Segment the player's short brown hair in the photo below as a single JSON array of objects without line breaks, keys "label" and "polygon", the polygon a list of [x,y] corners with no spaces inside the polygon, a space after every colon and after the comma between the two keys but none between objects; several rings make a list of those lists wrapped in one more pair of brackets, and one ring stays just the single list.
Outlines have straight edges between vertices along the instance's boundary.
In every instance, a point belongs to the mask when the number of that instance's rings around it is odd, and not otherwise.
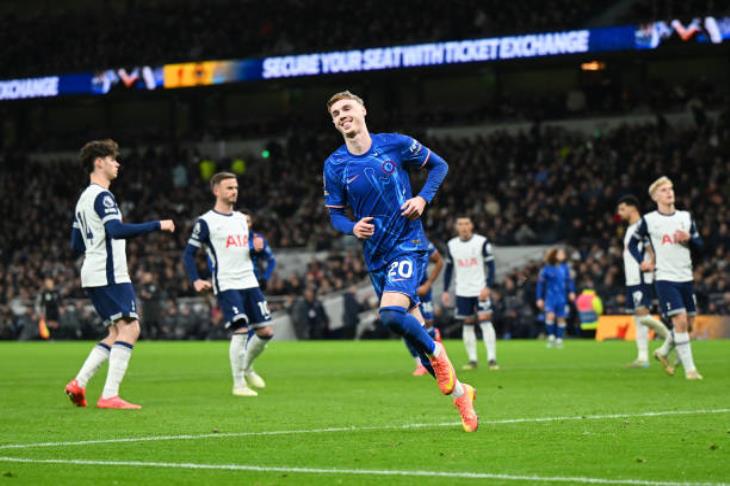
[{"label": "player's short brown hair", "polygon": [[327,103],[327,110],[330,114],[330,109],[333,104],[341,100],[346,99],[354,100],[360,104],[364,107],[364,102],[362,98],[355,94],[354,94],[348,90],[344,90],[346,91],[338,92],[331,96]]},{"label": "player's short brown hair", "polygon": [[237,179],[236,173],[228,172],[220,172],[213,175],[210,180],[210,185],[211,191],[224,180],[231,179]]},{"label": "player's short brown hair", "polygon": [[90,173],[94,171],[95,167],[95,160],[98,158],[103,158],[109,156],[116,158],[119,154],[119,147],[118,143],[111,139],[105,139],[101,140],[94,140],[87,143],[81,148],[79,156],[83,168]]}]

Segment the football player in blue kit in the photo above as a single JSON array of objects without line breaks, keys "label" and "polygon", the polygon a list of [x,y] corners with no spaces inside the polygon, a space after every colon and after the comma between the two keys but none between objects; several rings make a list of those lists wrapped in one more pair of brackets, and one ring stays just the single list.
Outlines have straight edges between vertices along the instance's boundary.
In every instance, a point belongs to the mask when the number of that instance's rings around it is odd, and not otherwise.
[{"label": "football player in blue kit", "polygon": [[561,248],[552,248],[547,253],[545,259],[546,264],[540,272],[537,284],[537,307],[545,312],[545,320],[548,337],[548,347],[562,347],[566,328],[566,319],[568,315],[568,300],[572,303],[575,299],[575,285],[570,273],[570,269],[566,261],[566,251]]},{"label": "football player in blue kit", "polygon": [[[366,110],[363,99],[347,91],[334,94],[327,103],[328,112],[335,127],[346,142],[332,153],[324,163],[324,197],[333,227],[344,234],[353,235],[363,241],[363,252],[373,286],[380,302],[379,315],[384,325],[403,338],[418,351],[422,363],[436,379],[440,392],[453,397],[465,431],[472,432],[478,428],[478,418],[474,409],[475,388],[460,382],[443,346],[432,339],[425,330],[417,290],[421,282],[428,243],[420,219],[426,204],[431,202],[448,171],[448,166],[443,159],[411,137],[393,133],[370,134],[365,122]],[[429,175],[420,192],[413,197],[408,172],[413,169],[426,169]],[[346,208],[351,210],[354,221],[347,215]]]}]

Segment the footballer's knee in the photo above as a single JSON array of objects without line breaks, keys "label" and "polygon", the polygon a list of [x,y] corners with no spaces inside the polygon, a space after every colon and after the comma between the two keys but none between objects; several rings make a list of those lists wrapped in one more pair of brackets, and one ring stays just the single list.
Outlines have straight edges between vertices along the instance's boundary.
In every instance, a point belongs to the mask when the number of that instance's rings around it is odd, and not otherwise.
[{"label": "footballer's knee", "polygon": [[134,344],[139,337],[141,329],[140,328],[139,321],[135,319],[136,320],[128,321],[124,319],[117,321],[117,336],[116,340],[126,342],[130,344]]},{"label": "footballer's knee", "polygon": [[116,325],[110,325],[107,329],[107,336],[100,341],[110,347],[111,347],[117,339],[118,333]]},{"label": "footballer's knee", "polygon": [[399,334],[403,334],[402,329],[402,323],[403,319],[406,314],[406,309],[398,306],[391,306],[387,307],[382,307],[379,312],[380,319],[385,326],[390,329]]},{"label": "footballer's knee", "polygon": [[688,322],[686,314],[679,314],[672,319],[674,328],[676,332],[687,332]]},{"label": "footballer's knee", "polygon": [[265,326],[255,330],[255,332],[258,337],[262,339],[269,339],[273,338],[274,334],[273,327],[271,326]]}]

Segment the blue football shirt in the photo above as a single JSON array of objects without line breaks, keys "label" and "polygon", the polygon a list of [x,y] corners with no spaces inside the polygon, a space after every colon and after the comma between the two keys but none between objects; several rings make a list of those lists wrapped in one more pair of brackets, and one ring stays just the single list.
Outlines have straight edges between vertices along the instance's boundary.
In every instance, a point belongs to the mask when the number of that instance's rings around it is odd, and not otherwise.
[{"label": "blue football shirt", "polygon": [[575,286],[572,278],[570,274],[570,269],[566,262],[555,265],[546,265],[540,272],[537,287],[537,298],[541,298],[550,302],[563,302],[567,301],[567,294],[570,292],[575,292]]},{"label": "blue football shirt", "polygon": [[401,206],[413,196],[409,176],[409,170],[426,167],[432,152],[416,140],[408,136],[391,133],[371,134],[372,142],[370,149],[362,155],[352,155],[344,144],[327,158],[324,165],[324,193],[326,206],[333,208],[351,207],[356,221],[366,217],[374,217],[375,232],[372,237],[364,241],[364,257],[369,270],[373,271],[383,267],[400,255],[412,252],[426,252],[429,244],[420,219],[412,221],[401,215]]}]

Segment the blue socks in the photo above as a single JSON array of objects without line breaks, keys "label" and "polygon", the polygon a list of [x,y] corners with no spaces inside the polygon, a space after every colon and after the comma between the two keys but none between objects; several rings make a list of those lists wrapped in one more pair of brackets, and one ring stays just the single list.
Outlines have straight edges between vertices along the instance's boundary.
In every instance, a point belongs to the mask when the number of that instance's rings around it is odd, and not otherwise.
[{"label": "blue socks", "polygon": [[558,325],[557,328],[557,332],[556,334],[558,339],[562,339],[564,337],[566,329],[566,326],[564,325]]},{"label": "blue socks", "polygon": [[419,321],[414,317],[407,313],[406,309],[398,306],[388,306],[380,309],[380,318],[385,326],[397,334],[404,337],[407,343],[411,345],[417,350],[419,355],[424,354],[432,354],[435,349],[435,342],[428,334]]},{"label": "blue socks", "polygon": [[554,322],[547,322],[546,320],[546,331],[548,336],[555,336],[556,334],[556,326]]},{"label": "blue socks", "polygon": [[[419,357],[419,352],[409,341],[405,340],[404,341],[412,357],[417,358],[415,357]],[[430,327],[432,328],[426,329],[426,332],[431,339],[435,340],[436,336],[435,329],[435,327]]]},{"label": "blue socks", "polygon": [[419,353],[417,349],[407,340],[404,339],[405,344],[412,357],[415,357],[413,358],[419,357]]}]

